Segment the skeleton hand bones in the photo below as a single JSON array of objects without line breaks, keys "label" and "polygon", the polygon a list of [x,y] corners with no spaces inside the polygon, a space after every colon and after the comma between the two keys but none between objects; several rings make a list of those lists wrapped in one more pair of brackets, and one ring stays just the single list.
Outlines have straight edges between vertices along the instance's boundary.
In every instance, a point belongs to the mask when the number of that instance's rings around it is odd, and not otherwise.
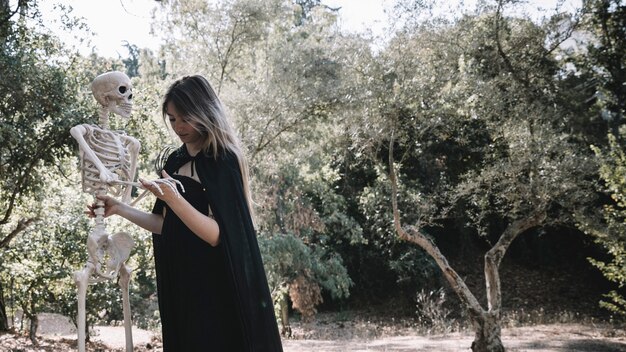
[{"label": "skeleton hand bones", "polygon": [[[181,196],[177,189],[176,185],[180,186],[183,193],[185,192],[184,187],[181,182],[169,176],[165,170],[162,171],[163,178],[150,181],[145,180],[140,178],[139,180],[141,183],[141,188],[145,189],[150,191],[158,197],[166,201],[173,197],[180,198]],[[164,185],[167,187],[164,188],[160,185]]]},{"label": "skeleton hand bones", "polygon": [[[154,180],[147,180],[139,178],[140,183],[134,182],[124,182],[118,181],[116,182],[132,185],[138,188],[144,189],[144,192],[137,197],[130,205],[134,205],[144,197],[149,192],[151,192],[160,198],[167,202],[169,200],[174,196],[179,199],[181,196],[177,189],[176,185],[180,185],[182,193],[186,192],[181,182],[169,176],[165,170],[162,171],[163,178]],[[165,188],[164,188],[160,185],[165,185]]]},{"label": "skeleton hand bones", "polygon": [[168,190],[178,197],[180,197],[180,194],[177,189],[175,185],[180,185],[183,193],[185,192],[184,187],[179,181],[168,176],[168,177],[160,179],[152,180],[147,180],[140,178],[139,179],[140,182],[114,181],[110,184],[124,184],[134,186],[141,189],[148,191],[158,192],[161,196],[165,196],[166,194],[161,186],[164,185],[168,188],[165,189]]}]

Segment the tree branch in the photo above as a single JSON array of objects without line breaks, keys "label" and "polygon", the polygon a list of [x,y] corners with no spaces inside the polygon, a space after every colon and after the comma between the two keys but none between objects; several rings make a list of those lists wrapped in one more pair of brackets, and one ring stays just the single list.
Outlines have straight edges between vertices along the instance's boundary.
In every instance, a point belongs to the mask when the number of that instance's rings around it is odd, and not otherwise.
[{"label": "tree branch", "polygon": [[7,248],[10,243],[17,235],[18,234],[24,230],[33,223],[39,219],[37,218],[30,218],[28,219],[23,219],[19,220],[17,225],[4,239],[0,240],[0,249]]},{"label": "tree branch", "polygon": [[540,224],[546,219],[546,212],[539,211],[524,219],[514,221],[506,229],[495,245],[485,254],[484,261],[484,269],[486,284],[488,310],[496,312],[501,309],[501,284],[499,276],[499,265],[507,250],[514,239],[527,230]]},{"label": "tree branch", "polygon": [[392,131],[389,146],[389,175],[391,183],[391,198],[395,230],[400,238],[418,245],[428,253],[435,261],[442,271],[444,276],[450,284],[469,312],[475,318],[484,315],[484,310],[458,273],[450,266],[447,260],[433,241],[426,235],[420,232],[419,228],[414,226],[409,226],[403,229],[397,203],[397,177],[395,171],[393,152],[394,138],[394,131]]}]

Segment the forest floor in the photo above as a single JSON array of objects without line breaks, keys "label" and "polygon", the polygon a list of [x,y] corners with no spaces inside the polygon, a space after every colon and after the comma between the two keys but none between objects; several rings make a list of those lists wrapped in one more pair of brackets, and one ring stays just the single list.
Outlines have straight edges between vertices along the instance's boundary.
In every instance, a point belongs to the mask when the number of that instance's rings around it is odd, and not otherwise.
[{"label": "forest floor", "polygon": [[[465,329],[456,332],[436,333],[419,332],[413,324],[405,320],[367,320],[355,317],[360,315],[356,312],[347,320],[345,314],[322,313],[311,323],[292,322],[292,336],[283,340],[284,352],[363,351],[435,351],[440,352],[469,351],[473,338],[472,331]],[[570,322],[511,327],[503,328],[502,339],[507,351],[576,352],[626,352],[626,329],[622,326],[610,325],[606,323],[581,323]],[[42,315],[37,347],[33,345],[27,337],[9,333],[0,335],[0,352],[33,352],[72,351],[76,350],[76,340],[75,329],[67,319],[54,315]],[[92,333],[92,342],[88,343],[87,349],[94,352],[113,351],[124,351],[124,327],[116,327],[96,327]],[[134,328],[133,333],[135,351],[146,352],[157,352],[162,351],[158,333]]]}]

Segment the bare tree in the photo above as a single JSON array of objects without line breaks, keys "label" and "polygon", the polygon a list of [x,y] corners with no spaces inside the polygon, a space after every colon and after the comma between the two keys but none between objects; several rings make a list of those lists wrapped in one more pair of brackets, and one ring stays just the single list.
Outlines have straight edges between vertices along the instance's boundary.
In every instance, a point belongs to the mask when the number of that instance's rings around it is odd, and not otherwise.
[{"label": "bare tree", "polygon": [[395,230],[400,238],[416,244],[425,250],[436,262],[446,279],[460,299],[469,316],[475,330],[475,338],[472,344],[472,351],[477,352],[497,352],[505,350],[501,340],[501,333],[500,322],[502,303],[502,298],[499,271],[499,266],[503,257],[513,240],[525,231],[541,224],[545,219],[547,214],[543,211],[539,211],[526,218],[515,221],[508,226],[496,244],[485,255],[484,269],[487,292],[487,309],[483,308],[479,302],[456,271],[452,268],[431,237],[426,234],[417,226],[409,225],[403,227],[400,215],[397,198],[398,189],[393,154],[394,139],[392,134],[389,146],[389,176],[392,188],[391,198]]}]

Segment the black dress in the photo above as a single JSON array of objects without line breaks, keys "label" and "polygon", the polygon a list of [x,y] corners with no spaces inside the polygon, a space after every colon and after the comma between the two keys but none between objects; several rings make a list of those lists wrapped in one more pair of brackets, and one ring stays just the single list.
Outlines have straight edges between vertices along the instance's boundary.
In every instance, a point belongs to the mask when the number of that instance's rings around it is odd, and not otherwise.
[{"label": "black dress", "polygon": [[[228,281],[222,245],[213,247],[194,234],[165,203],[166,212],[161,234],[153,235],[159,306],[161,316],[163,347],[165,352],[189,351],[242,351],[241,327],[237,322],[233,291]],[[209,207],[207,199],[203,196],[202,185],[191,178],[185,176],[173,175],[184,185],[185,191],[180,194],[195,208],[207,216]]]},{"label": "black dress", "polygon": [[[189,232],[172,225],[175,218],[166,219],[163,228],[164,235],[153,234],[159,301],[161,311],[166,352],[191,351],[199,350],[212,351],[282,352],[282,345],[262,258],[259,250],[256,233],[243,188],[243,181],[237,156],[230,151],[220,150],[217,157],[213,157],[211,151],[190,156],[184,144],[169,155],[163,169],[170,175],[175,175],[182,166],[191,162],[195,167],[200,184],[194,183],[193,179],[180,179],[185,185],[185,197],[206,215],[209,205],[220,232],[220,244],[214,249]],[[152,211],[157,214],[163,214],[164,202],[157,200]],[[225,346],[231,341],[238,341],[242,346]],[[188,344],[192,347],[178,348],[179,344]],[[216,304],[215,299],[206,297],[222,297]],[[172,340],[173,348],[167,348]],[[195,329],[191,333],[185,329]],[[171,211],[165,216],[172,216]]]}]

